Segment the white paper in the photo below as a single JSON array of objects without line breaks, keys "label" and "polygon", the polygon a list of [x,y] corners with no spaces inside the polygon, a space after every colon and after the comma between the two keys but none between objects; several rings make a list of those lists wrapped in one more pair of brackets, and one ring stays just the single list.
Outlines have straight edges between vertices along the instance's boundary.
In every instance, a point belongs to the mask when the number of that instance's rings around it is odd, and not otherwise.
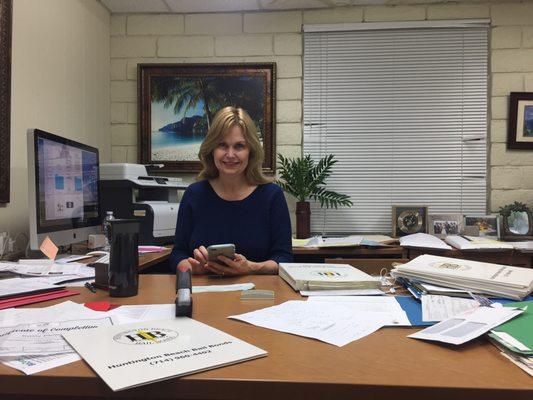
[{"label": "white paper", "polygon": [[509,360],[514,364],[533,377],[533,367],[527,363],[526,359],[528,358],[524,357],[515,356],[509,353],[503,352],[499,353]]},{"label": "white paper", "polygon": [[[10,272],[15,274],[33,276],[60,275],[77,275],[91,268],[84,265],[86,264],[72,262],[67,264],[47,263],[39,264],[31,263],[33,264],[7,263],[0,263],[0,272]],[[94,276],[94,269],[92,269],[93,274]]]},{"label": "white paper", "polygon": [[533,241],[524,241],[520,242],[508,242],[508,244],[510,244],[516,249],[522,251],[520,252],[525,252],[530,253],[528,252],[533,252]]},{"label": "white paper", "polygon": [[236,291],[249,290],[254,288],[256,286],[252,283],[241,283],[243,284],[220,285],[196,286],[192,286],[192,293],[218,292]]},{"label": "white paper", "polygon": [[53,368],[80,360],[82,358],[76,353],[71,353],[67,354],[60,354],[45,356],[29,356],[17,358],[11,360],[1,361],[3,364],[13,368],[19,370],[27,375],[33,374]]},{"label": "white paper", "polygon": [[323,238],[319,236],[311,238],[305,246],[306,247],[352,247],[359,246],[363,240],[363,236],[354,235],[343,237],[331,237]]},{"label": "white paper", "polygon": [[41,308],[12,308],[0,311],[0,326],[5,327],[23,324],[66,321],[80,319],[96,319],[106,317],[106,314],[96,311],[90,309],[81,304],[70,301],[65,301],[52,306]]},{"label": "white paper", "polygon": [[435,236],[429,234],[421,233],[417,233],[405,236],[404,236],[399,239],[401,246],[410,247],[435,248],[436,249],[450,250],[453,248],[442,240]]},{"label": "white paper", "polygon": [[501,332],[492,330],[491,333],[498,337],[505,342],[511,346],[512,346],[521,351],[531,351],[531,349],[506,332]]},{"label": "white paper", "polygon": [[510,307],[500,307],[496,308],[488,307],[480,307],[463,312],[456,316],[438,323],[414,334],[407,336],[411,338],[438,341],[458,345],[465,343],[487,332],[493,328],[522,313],[522,309],[514,309]]},{"label": "white paper", "polygon": [[381,295],[387,294],[381,290],[377,289],[348,289],[346,290],[324,290],[304,291],[300,291],[301,296],[360,296]]},{"label": "white paper", "polygon": [[463,293],[467,294],[468,292],[467,290],[451,288],[447,287],[434,285],[426,283],[420,282],[419,285],[422,286],[425,290],[430,291],[436,293],[440,292],[445,293]]},{"label": "white paper", "polygon": [[299,301],[288,301],[279,305],[239,315],[229,316],[228,318],[239,320],[261,327],[312,338],[341,347],[355,340],[359,339],[372,333],[387,323],[389,317],[380,313],[362,312],[356,313],[351,309],[342,305],[337,305],[333,308],[329,303],[321,302]]},{"label": "white paper", "polygon": [[0,328],[0,357],[15,357],[33,355],[47,355],[68,353],[72,353],[73,349],[68,344],[61,336],[62,333],[72,331],[93,329],[99,326],[112,325],[110,318],[102,318],[100,319],[64,321],[58,322],[44,322],[32,324],[22,324],[10,327],[4,327]]},{"label": "white paper", "polygon": [[4,296],[8,296],[43,290],[57,289],[57,286],[41,282],[38,282],[33,279],[27,278],[12,278],[10,279],[4,279],[0,280],[0,297]]},{"label": "white paper", "polygon": [[443,321],[470,309],[479,307],[479,303],[475,300],[471,299],[453,297],[438,295],[423,295],[421,299],[422,309],[422,317],[423,321],[431,322],[434,321]]},{"label": "white paper", "polygon": [[82,332],[69,332],[64,334],[65,338],[101,378],[115,391],[148,383],[236,363],[267,355],[267,352],[230,335],[189,318],[181,317],[173,320],[155,321],[117,326],[108,326]]},{"label": "white paper", "polygon": [[313,296],[308,298],[308,302],[316,302],[335,303],[335,307],[341,305],[349,308],[356,313],[366,312],[371,313],[380,314],[380,318],[386,318],[386,325],[395,326],[411,326],[411,323],[408,318],[407,315],[393,296]]},{"label": "white paper", "polygon": [[123,305],[107,312],[106,315],[109,315],[112,319],[114,325],[119,325],[129,323],[145,321],[149,321],[169,319],[175,319],[175,304],[154,304],[150,305]]}]

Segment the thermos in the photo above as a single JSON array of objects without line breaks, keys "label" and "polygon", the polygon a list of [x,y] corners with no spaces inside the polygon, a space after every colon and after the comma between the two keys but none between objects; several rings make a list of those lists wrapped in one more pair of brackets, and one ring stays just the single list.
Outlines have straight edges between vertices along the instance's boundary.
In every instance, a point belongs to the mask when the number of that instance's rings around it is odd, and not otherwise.
[{"label": "thermos", "polygon": [[115,219],[109,221],[110,262],[109,265],[109,295],[112,297],[128,297],[138,295],[138,241],[140,224],[138,220],[128,219]]}]

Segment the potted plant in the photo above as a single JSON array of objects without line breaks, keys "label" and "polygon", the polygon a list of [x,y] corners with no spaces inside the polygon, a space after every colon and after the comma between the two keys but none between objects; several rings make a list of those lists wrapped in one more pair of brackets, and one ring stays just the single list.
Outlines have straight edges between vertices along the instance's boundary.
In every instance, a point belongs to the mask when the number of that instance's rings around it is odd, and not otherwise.
[{"label": "potted plant", "polygon": [[321,207],[326,206],[326,208],[342,206],[351,206],[353,203],[348,196],[333,191],[327,190],[325,186],[327,178],[331,175],[333,165],[338,161],[334,159],[333,153],[321,158],[316,165],[309,155],[293,159],[288,159],[279,154],[278,157],[280,165],[279,170],[279,175],[282,180],[277,180],[277,184],[297,199],[296,208],[296,238],[308,238],[310,235],[310,206],[307,200],[310,199],[320,202]]}]

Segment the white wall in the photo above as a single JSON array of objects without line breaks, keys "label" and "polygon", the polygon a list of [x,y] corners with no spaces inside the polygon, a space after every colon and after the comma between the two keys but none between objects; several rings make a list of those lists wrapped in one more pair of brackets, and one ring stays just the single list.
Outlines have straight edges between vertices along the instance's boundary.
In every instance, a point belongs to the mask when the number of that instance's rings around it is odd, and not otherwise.
[{"label": "white wall", "polygon": [[11,133],[11,203],[0,207],[0,231],[8,231],[12,237],[21,232],[28,232],[27,166],[26,129],[36,127],[100,148],[100,161],[110,161],[109,114],[109,54],[110,14],[97,0],[15,0],[13,6],[12,68]]},{"label": "white wall", "polygon": [[[314,10],[159,15],[155,14],[114,14],[111,19],[111,114],[112,162],[135,162],[138,154],[136,68],[138,63],[250,62],[276,61],[278,69],[277,91],[276,152],[290,157],[300,155],[302,131],[301,119],[302,111],[301,99],[302,63],[301,24],[460,19],[491,19],[490,78],[490,141],[488,150],[490,178],[488,203],[490,210],[497,211],[500,206],[518,200],[533,206],[533,151],[506,150],[508,96],[511,91],[533,91],[533,2],[509,1],[504,2],[493,1],[459,4],[452,2],[441,4],[419,0],[410,5],[384,6],[361,6]],[[185,179],[191,179],[192,175],[185,175]]]}]

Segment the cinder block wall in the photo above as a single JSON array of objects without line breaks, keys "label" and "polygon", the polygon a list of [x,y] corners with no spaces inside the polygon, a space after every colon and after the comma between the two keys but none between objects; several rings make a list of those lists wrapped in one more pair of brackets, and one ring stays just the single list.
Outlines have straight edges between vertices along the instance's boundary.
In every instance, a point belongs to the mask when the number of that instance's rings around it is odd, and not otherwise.
[{"label": "cinder block wall", "polygon": [[[489,210],[496,211],[502,205],[518,200],[533,206],[533,151],[506,150],[508,102],[508,93],[512,91],[533,91],[533,3],[507,2],[503,4],[491,3],[445,4],[351,7],[317,10],[249,13],[185,14],[163,15],[112,15],[111,22],[111,132],[113,162],[136,162],[138,152],[136,67],[138,63],[253,62],[273,61],[277,63],[277,113],[276,130],[277,152],[290,157],[300,155],[302,138],[302,24],[487,18],[491,20],[489,110],[490,120],[489,165]],[[194,175],[183,175],[186,180],[192,180]]]}]

